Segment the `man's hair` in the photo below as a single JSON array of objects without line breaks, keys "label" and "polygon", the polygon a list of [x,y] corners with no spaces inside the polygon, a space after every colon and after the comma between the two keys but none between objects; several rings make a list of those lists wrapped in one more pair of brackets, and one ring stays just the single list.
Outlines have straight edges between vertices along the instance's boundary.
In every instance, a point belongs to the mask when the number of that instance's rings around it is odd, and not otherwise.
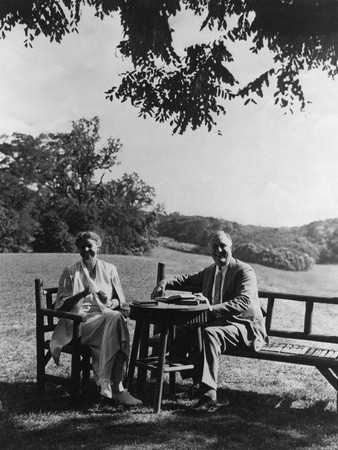
[{"label": "man's hair", "polygon": [[230,235],[224,231],[222,230],[216,230],[218,231],[214,231],[210,237],[209,241],[209,245],[211,241],[216,234],[224,234],[230,241],[232,245],[232,239]]},{"label": "man's hair", "polygon": [[80,242],[84,239],[90,239],[95,241],[98,247],[101,247],[102,243],[102,241],[99,235],[94,232],[90,231],[83,231],[85,232],[80,232],[76,238],[75,243],[77,248],[79,248],[80,244]]}]

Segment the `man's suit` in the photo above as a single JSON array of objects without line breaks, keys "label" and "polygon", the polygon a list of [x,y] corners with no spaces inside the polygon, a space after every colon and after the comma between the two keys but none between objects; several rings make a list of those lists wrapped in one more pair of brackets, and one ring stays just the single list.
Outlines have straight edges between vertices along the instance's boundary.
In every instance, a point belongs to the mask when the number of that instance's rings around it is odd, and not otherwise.
[{"label": "man's suit", "polygon": [[[203,339],[204,347],[201,377],[201,381],[216,390],[217,385],[218,361],[220,354],[228,352],[235,347],[248,347],[254,351],[259,350],[264,344],[267,339],[263,317],[258,296],[257,283],[255,273],[249,265],[231,257],[228,265],[223,284],[221,304],[212,305],[213,311],[203,332]],[[216,265],[212,264],[203,270],[193,275],[184,275],[166,279],[166,289],[200,292],[212,302],[212,296]]]}]

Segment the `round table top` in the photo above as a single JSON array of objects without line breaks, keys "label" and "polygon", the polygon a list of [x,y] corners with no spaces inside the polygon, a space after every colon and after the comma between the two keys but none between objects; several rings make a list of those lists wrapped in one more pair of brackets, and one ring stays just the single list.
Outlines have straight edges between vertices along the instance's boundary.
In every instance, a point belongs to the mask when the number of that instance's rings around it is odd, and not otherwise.
[{"label": "round table top", "polygon": [[208,309],[208,305],[204,303],[201,303],[197,305],[178,304],[161,302],[160,301],[156,304],[148,304],[142,305],[131,302],[129,306],[136,308],[140,308],[150,310],[165,310],[186,311],[203,311]]},{"label": "round table top", "polygon": [[132,303],[130,305],[130,319],[143,321],[148,323],[157,324],[168,324],[172,325],[200,323],[204,323],[207,322],[208,314],[208,305],[204,303],[196,305],[188,305],[170,304],[162,302],[158,302],[158,304],[150,305],[140,305]]}]

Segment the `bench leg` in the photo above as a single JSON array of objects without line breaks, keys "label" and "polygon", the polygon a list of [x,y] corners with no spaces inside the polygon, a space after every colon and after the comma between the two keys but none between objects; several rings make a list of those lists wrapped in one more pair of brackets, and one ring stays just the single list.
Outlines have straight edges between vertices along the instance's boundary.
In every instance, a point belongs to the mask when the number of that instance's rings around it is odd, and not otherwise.
[{"label": "bench leg", "polygon": [[327,380],[334,388],[336,391],[336,411],[338,415],[338,370],[331,368],[316,366],[316,367],[319,371]]}]

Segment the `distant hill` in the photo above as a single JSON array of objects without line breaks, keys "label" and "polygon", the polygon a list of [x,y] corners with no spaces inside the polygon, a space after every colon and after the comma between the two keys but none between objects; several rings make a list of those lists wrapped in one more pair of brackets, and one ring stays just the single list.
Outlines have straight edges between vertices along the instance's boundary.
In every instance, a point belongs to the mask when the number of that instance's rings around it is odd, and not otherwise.
[{"label": "distant hill", "polygon": [[[229,233],[234,241],[234,256],[248,262],[260,264],[281,269],[297,271],[309,269],[313,264],[338,264],[338,219],[329,219],[322,221],[318,221],[299,227],[282,227],[278,228],[247,225],[243,225],[223,219],[217,219],[212,217],[194,216],[185,216],[178,213],[167,215],[160,215],[157,228],[160,237],[169,238],[179,243],[191,244],[183,246],[181,250],[204,254],[208,252],[207,246],[208,240],[213,231],[221,229]],[[170,240],[164,241],[166,246],[174,245]]]}]

